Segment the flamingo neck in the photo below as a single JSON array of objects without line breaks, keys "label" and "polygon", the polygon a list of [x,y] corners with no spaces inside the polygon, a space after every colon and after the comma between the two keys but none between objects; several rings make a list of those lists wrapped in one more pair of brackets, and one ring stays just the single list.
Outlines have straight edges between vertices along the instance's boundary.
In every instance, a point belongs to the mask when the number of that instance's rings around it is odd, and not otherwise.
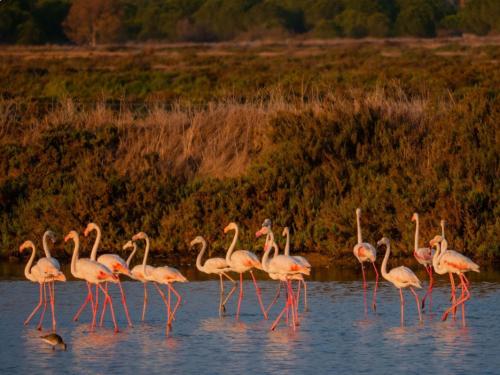
[{"label": "flamingo neck", "polygon": [[416,220],[415,235],[414,245],[414,249],[416,252],[418,248],[419,236],[419,218],[417,213],[416,216]]},{"label": "flamingo neck", "polygon": [[432,259],[432,264],[434,269],[436,273],[441,274],[445,273],[446,272],[442,272],[440,264],[441,246],[441,244],[439,243],[435,243],[434,245],[436,248],[435,252]]},{"label": "flamingo neck", "polygon": [[445,238],[445,225],[444,221],[441,221],[441,225],[442,233],[441,235],[444,240]]},{"label": "flamingo neck", "polygon": [[49,259],[51,258],[50,249],[49,251],[47,239],[49,234],[49,231],[47,231],[43,234],[42,243],[44,252],[46,257]]},{"label": "flamingo neck", "polygon": [[[262,267],[264,271],[268,272],[268,268],[270,260],[269,261],[269,256],[271,249],[271,247],[274,247],[274,243],[272,246],[269,246],[269,242],[267,237],[266,240],[266,242],[265,251],[261,261]],[[269,238],[269,233],[268,236]]]},{"label": "flamingo neck", "polygon": [[286,236],[286,243],[285,245],[284,254],[288,256],[290,251],[290,235],[289,230],[286,230],[285,234]]},{"label": "flamingo neck", "polygon": [[233,252],[237,242],[239,231],[238,227],[236,225],[235,229],[235,233],[231,244],[226,254],[226,261],[229,266],[231,263],[231,256]]},{"label": "flamingo neck", "polygon": [[357,210],[356,212],[357,226],[357,234],[358,244],[361,244],[362,242],[362,236],[360,222],[360,214]]},{"label": "flamingo neck", "polygon": [[95,261],[96,259],[97,251],[100,243],[101,237],[101,231],[99,227],[100,226],[95,225],[93,229],[94,230],[96,231],[96,237],[91,253],[90,259]]},{"label": "flamingo neck", "polygon": [[30,248],[31,246],[32,252],[30,258],[24,270],[24,274],[27,279],[30,280],[34,281],[31,272],[31,267],[33,263],[35,256],[36,251],[33,243],[30,243]]},{"label": "flamingo neck", "polygon": [[129,256],[126,261],[127,267],[131,267],[130,266],[131,261],[137,250],[137,246],[134,241],[133,246],[133,250]]},{"label": "flamingo neck", "polygon": [[149,239],[146,235],[145,237],[145,241],[146,243],[144,256],[142,265],[143,267],[143,273],[145,276],[146,272],[146,265],[147,259],[149,252],[150,244]]},{"label": "flamingo neck", "polygon": [[75,236],[73,239],[74,243],[74,247],[71,264],[71,272],[73,276],[77,277],[77,271],[76,266],[78,261],[79,251],[79,245],[80,245],[78,236]]},{"label": "flamingo neck", "polygon": [[383,261],[381,267],[381,272],[383,277],[387,280],[389,280],[389,276],[387,270],[387,265],[390,253],[390,243],[386,243],[386,250]]},{"label": "flamingo neck", "polygon": [[206,241],[202,241],[202,247],[197,257],[196,262],[196,266],[198,270],[203,272],[204,271],[204,267],[202,265],[201,260],[206,250],[207,245]]}]

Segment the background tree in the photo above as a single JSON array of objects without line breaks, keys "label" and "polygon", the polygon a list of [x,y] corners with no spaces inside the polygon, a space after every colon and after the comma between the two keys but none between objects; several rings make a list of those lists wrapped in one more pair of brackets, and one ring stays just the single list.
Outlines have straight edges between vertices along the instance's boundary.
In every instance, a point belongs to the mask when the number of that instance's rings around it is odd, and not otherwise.
[{"label": "background tree", "polygon": [[123,27],[122,22],[122,9],[118,0],[75,0],[72,4],[64,24],[65,31],[69,39],[79,44],[89,44],[94,46],[98,43],[104,43],[115,42],[121,39]]}]

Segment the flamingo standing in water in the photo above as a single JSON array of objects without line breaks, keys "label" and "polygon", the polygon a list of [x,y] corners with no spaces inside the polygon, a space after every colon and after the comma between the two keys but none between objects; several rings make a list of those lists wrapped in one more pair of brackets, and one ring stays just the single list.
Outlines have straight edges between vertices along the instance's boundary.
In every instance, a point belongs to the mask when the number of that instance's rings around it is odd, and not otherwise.
[{"label": "flamingo standing in water", "polygon": [[[196,266],[199,271],[208,274],[215,274],[219,276],[220,282],[220,292],[219,315],[221,318],[225,310],[225,305],[236,289],[237,286],[235,281],[226,273],[231,271],[231,269],[226,262],[225,258],[215,257],[207,259],[203,265],[202,264],[201,260],[207,248],[207,244],[204,238],[198,235],[190,244],[191,248],[197,244],[203,245],[196,259]],[[224,287],[223,276],[234,284],[225,300],[224,298]]]},{"label": "flamingo standing in water", "polygon": [[[446,239],[438,235],[433,238],[430,242],[431,247],[438,245],[433,258],[433,264],[435,271],[439,274],[450,273],[450,275],[454,273],[458,275],[462,292],[461,298],[457,301],[453,301],[451,307],[444,312],[442,319],[444,321],[446,320],[450,312],[454,312],[458,306],[462,305],[462,322],[464,327],[466,325],[465,316],[465,302],[470,299],[469,282],[464,273],[471,271],[480,273],[479,266],[467,257],[453,250],[447,250],[448,245]],[[454,283],[452,283],[452,291],[454,295]]]},{"label": "flamingo standing in water", "polygon": [[430,301],[429,306],[429,310],[431,309],[432,301],[432,292],[434,283],[432,267],[433,249],[427,247],[423,248],[419,248],[419,217],[418,213],[414,213],[411,220],[416,222],[415,233],[414,252],[413,254],[418,263],[425,267],[427,273],[429,277],[429,285],[427,290],[422,300],[422,310],[425,309],[425,301],[428,296]]},{"label": "flamingo standing in water", "polygon": [[237,308],[236,317],[238,321],[242,298],[244,294],[243,289],[243,273],[248,271],[251,275],[255,288],[260,307],[264,317],[267,321],[267,314],[262,303],[261,292],[252,271],[252,268],[262,268],[261,263],[255,254],[246,250],[240,250],[234,251],[237,242],[239,231],[237,224],[232,222],[224,228],[224,234],[234,229],[235,233],[232,242],[226,254],[226,261],[232,271],[240,274],[240,288]]},{"label": "flamingo standing in water", "polygon": [[404,325],[404,300],[402,288],[408,287],[415,298],[417,306],[420,321],[422,321],[420,306],[418,296],[412,287],[421,288],[421,285],[419,280],[412,270],[404,266],[401,266],[394,268],[387,272],[387,264],[390,253],[390,243],[388,238],[384,237],[377,244],[378,246],[385,245],[386,247],[386,252],[381,267],[381,271],[383,278],[392,283],[399,290],[401,302],[401,325]]},{"label": "flamingo standing in water", "polygon": [[[284,254],[288,256],[290,252],[290,234],[289,229],[290,228],[286,227],[283,229],[282,236],[286,236],[286,246],[285,244]],[[302,276],[302,279],[298,281],[298,285],[299,291],[300,293],[300,284],[302,283],[304,290],[304,311],[308,311],[307,296],[307,285],[305,281]],[[305,267],[310,270],[311,268],[311,264],[309,263],[305,257],[299,256],[292,256],[293,258]]]},{"label": "flamingo standing in water", "polygon": [[[41,258],[34,267],[32,266],[36,252],[35,246],[32,241],[25,241],[19,248],[20,254],[27,248],[32,248],[32,253],[24,271],[25,277],[30,281],[39,283],[40,288],[39,291],[40,297],[38,305],[34,309],[23,324],[27,325],[40,308],[43,302],[44,306],[37,329],[41,330],[44,317],[47,305],[46,290],[46,284],[49,283],[49,291],[52,316],[52,328],[54,332],[56,328],[55,310],[54,303],[55,299],[53,293],[55,292],[55,288],[51,287],[50,283],[54,283],[54,281],[67,281],[65,276],[54,264],[58,261],[53,258],[50,260],[47,258]],[[55,241],[55,239],[52,232],[48,231],[43,235],[46,239],[46,235]]]},{"label": "flamingo standing in water", "polygon": [[[117,277],[106,266],[88,258],[78,258],[80,245],[78,233],[75,231],[71,231],[65,238],[65,243],[72,239],[74,242],[74,247],[71,264],[71,273],[76,278],[85,280],[87,282],[88,294],[84,303],[81,307],[76,316],[78,316],[89,301],[91,302],[93,315],[91,325],[91,331],[95,328],[96,322],[96,316],[98,308],[98,288],[100,288],[105,297],[105,301],[109,302],[115,332],[119,332],[115,317],[112,300],[107,291],[102,287],[101,283],[109,281],[116,283],[118,282]],[[96,290],[95,305],[93,298],[90,284],[96,284]]]},{"label": "flamingo standing in water", "polygon": [[373,295],[373,299],[372,306],[373,310],[376,310],[376,294],[378,286],[379,275],[377,269],[375,265],[376,255],[376,248],[369,243],[362,241],[361,224],[360,226],[361,209],[357,207],[356,211],[357,227],[357,237],[358,243],[354,246],[353,251],[354,255],[360,263],[361,265],[363,280],[364,297],[365,307],[365,313],[367,313],[366,302],[366,296],[367,286],[365,273],[364,268],[364,262],[371,262],[376,275],[376,280]]},{"label": "flamingo standing in water", "polygon": [[132,241],[127,242],[125,246],[129,247],[130,246],[134,247],[134,250],[127,260],[128,267],[130,266],[130,262],[132,258],[135,253],[136,245],[136,241],[141,239],[145,240],[145,250],[143,258],[143,263],[132,268],[131,272],[132,278],[143,283],[144,291],[143,308],[142,312],[141,321],[144,321],[146,312],[148,299],[147,282],[152,280],[148,276],[152,274],[154,267],[147,265],[147,260],[149,252],[150,244],[149,238],[146,233],[140,232],[132,237]]},{"label": "flamingo standing in water", "polygon": [[[101,238],[101,229],[96,223],[89,223],[84,231],[84,236],[87,237],[91,231],[96,231],[96,237],[91,254],[90,259],[98,262],[104,265],[116,275],[118,282],[117,282],[121,295],[121,300],[125,313],[129,327],[133,327],[130,318],[125,294],[120,281],[120,273],[130,277],[131,273],[124,259],[115,254],[102,254],[96,260],[97,252]],[[102,327],[104,319],[107,304],[107,300],[105,300],[101,314],[100,325]],[[105,289],[108,290],[108,284],[105,282]]]}]

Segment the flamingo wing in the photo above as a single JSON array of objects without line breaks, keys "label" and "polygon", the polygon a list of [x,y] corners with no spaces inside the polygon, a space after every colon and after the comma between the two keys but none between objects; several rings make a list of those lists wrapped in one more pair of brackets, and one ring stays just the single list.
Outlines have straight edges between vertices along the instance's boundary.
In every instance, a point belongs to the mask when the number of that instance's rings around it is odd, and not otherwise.
[{"label": "flamingo wing", "polygon": [[440,263],[450,268],[455,272],[460,273],[458,272],[463,272],[470,271],[479,272],[479,266],[475,263],[469,258],[453,250],[447,250],[441,258]]},{"label": "flamingo wing", "polygon": [[419,280],[412,270],[404,266],[402,266],[391,269],[389,273],[391,281],[396,284],[397,287],[405,287],[411,285],[421,289],[421,285]]},{"label": "flamingo wing", "polygon": [[212,271],[218,271],[223,270],[227,268],[229,268],[229,266],[224,258],[217,257],[215,258],[211,258],[207,259],[204,265],[204,267]]},{"label": "flamingo wing", "polygon": [[54,263],[49,259],[45,257],[39,259],[36,265],[42,276],[55,276],[60,274],[60,268],[55,267]]}]

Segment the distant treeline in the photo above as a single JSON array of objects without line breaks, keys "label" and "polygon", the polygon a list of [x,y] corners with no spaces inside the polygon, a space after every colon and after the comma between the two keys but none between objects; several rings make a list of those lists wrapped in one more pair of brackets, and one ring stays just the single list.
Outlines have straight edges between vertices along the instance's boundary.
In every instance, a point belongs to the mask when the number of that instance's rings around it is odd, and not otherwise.
[{"label": "distant treeline", "polygon": [[5,0],[0,3],[0,43],[35,44],[74,42],[80,44],[114,43],[128,41],[221,41],[235,39],[245,39],[280,38],[297,35],[305,35],[312,38],[361,37],[387,37],[398,36],[431,37],[439,35],[459,35],[465,32],[483,35],[500,32],[500,1],[496,0],[72,0]]}]

